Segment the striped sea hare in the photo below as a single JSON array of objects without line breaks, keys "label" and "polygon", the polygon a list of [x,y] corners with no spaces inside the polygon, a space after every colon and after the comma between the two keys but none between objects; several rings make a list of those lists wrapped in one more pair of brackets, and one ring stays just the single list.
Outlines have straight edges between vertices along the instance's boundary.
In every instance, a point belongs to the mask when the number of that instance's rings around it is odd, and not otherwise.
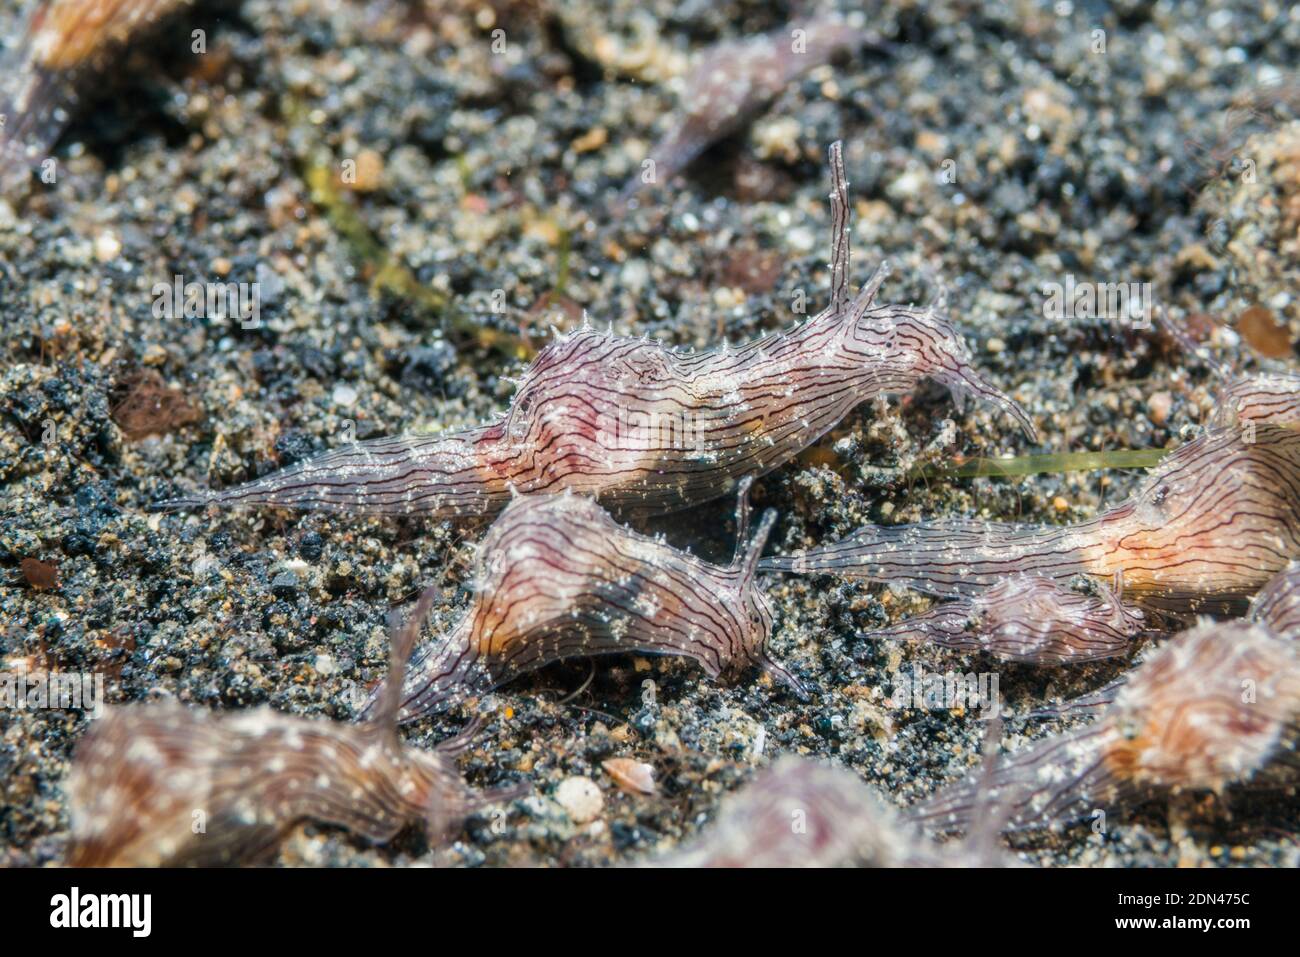
[{"label": "striped sea hare", "polygon": [[1126,607],[1111,589],[1095,584],[1096,596],[1066,587],[1052,579],[1034,575],[1015,575],[973,596],[945,603],[926,613],[873,632],[871,637],[924,641],[962,652],[983,651],[999,659],[1036,664],[1059,664],[1091,661],[1122,655],[1129,650],[1145,625],[1142,612]]},{"label": "striped sea hare", "polygon": [[905,392],[929,377],[960,394],[974,393],[1014,416],[1032,437],[1032,424],[1018,406],[975,373],[966,346],[936,306],[924,309],[876,304],[876,295],[887,271],[883,265],[852,301],[848,295],[848,198],[839,143],[831,147],[833,248],[830,307],[800,327],[741,346],[687,353],[644,338],[626,338],[584,329],[551,341],[524,373],[506,416],[490,425],[441,436],[410,435],[355,443],[235,488],[164,503],[158,507],[257,505],[363,513],[420,513],[440,518],[493,514],[506,506],[513,493],[582,492],[618,510],[664,512],[732,493],[742,476],[760,476],[784,464],[832,428],[857,405],[878,395]]},{"label": "striped sea hare", "polygon": [[124,46],[131,38],[169,14],[189,5],[192,0],[39,0],[31,5],[23,37],[0,60],[0,165],[0,194],[27,177],[27,168],[45,159],[65,125],[78,89],[90,73],[105,68],[109,53]]},{"label": "striped sea hare", "polygon": [[1077,575],[1088,575],[1104,583],[1120,576],[1125,597],[1152,609],[1179,614],[1201,611],[1243,612],[1249,598],[1290,561],[1300,557],[1300,430],[1258,421],[1252,429],[1222,428],[1205,432],[1164,459],[1134,497],[1087,522],[1061,527],[946,520],[896,527],[866,526],[839,543],[761,562],[762,569],[805,573],[825,573],[907,585],[939,596],[971,598],[1013,574],[1033,574],[1065,582]]},{"label": "striped sea hare", "polygon": [[[297,718],[262,708],[226,717],[172,703],[114,707],[92,726],[78,746],[66,787],[70,811],[72,839],[70,863],[79,866],[225,865],[268,855],[295,823],[312,820],[340,825],[378,843],[389,840],[408,824],[423,823],[432,839],[439,840],[476,807],[517,794],[517,788],[488,793],[469,790],[456,770],[451,757],[466,745],[473,729],[428,751],[405,746],[396,732],[397,695],[391,693],[377,705],[374,720],[359,725]],[[396,688],[431,598],[427,592],[403,627],[394,630],[391,685]]]},{"label": "striped sea hare", "polygon": [[1219,394],[1213,423],[1226,426],[1253,423],[1270,423],[1295,428],[1300,426],[1300,373],[1267,373],[1238,378],[1228,382]]},{"label": "striped sea hare", "polygon": [[1250,610],[1250,618],[1280,636],[1300,640],[1300,563],[1293,563],[1287,570],[1277,576],[1256,595]]},{"label": "striped sea hare", "polygon": [[1220,384],[1210,424],[1225,427],[1264,422],[1292,427],[1300,426],[1300,374],[1292,372],[1268,372],[1239,375],[1231,364],[1226,364],[1211,356],[1194,338],[1181,322],[1160,310],[1161,326],[1189,355],[1210,369]]},{"label": "striped sea hare", "polygon": [[1097,715],[1103,713],[1112,703],[1127,679],[1125,675],[1111,681],[1094,691],[1068,700],[1050,703],[1027,712],[1025,716],[1030,719],[1057,719],[1069,716],[1078,716],[1088,714]]},{"label": "striped sea hare", "polygon": [[[1276,576],[1258,592],[1250,604],[1248,620],[1262,626],[1278,637],[1300,640],[1300,563],[1293,563],[1289,568]],[[1093,692],[1060,704],[1046,706],[1029,713],[1028,717],[1049,717],[1053,718],[1090,713],[1096,714],[1113,703],[1120,689],[1127,682],[1127,676],[1122,676]]]},{"label": "striped sea hare", "polygon": [[594,501],[575,494],[519,497],[504,511],[478,547],[473,604],[447,636],[421,647],[401,694],[403,719],[413,719],[489,690],[517,676],[565,658],[629,652],[683,656],[696,660],[711,678],[732,677],[755,665],[803,695],[800,681],[770,656],[771,608],[753,580],[756,563],[776,516],[765,512],[753,537],[748,540],[748,479],[742,485],[738,515],[738,545],[731,565],[715,565],[619,525]]},{"label": "striped sea hare", "polygon": [[991,775],[974,776],[945,788],[915,809],[914,816],[937,830],[965,830],[978,820],[977,801],[992,799],[1009,809],[1008,828],[1017,829],[1064,824],[1173,791],[1220,790],[1231,784],[1248,782],[1258,786],[1293,786],[1298,777],[1294,750],[1300,709],[1300,643],[1278,636],[1262,625],[1239,621],[1201,624],[1158,649],[1121,685],[1113,687],[1096,723],[1048,738],[1000,760]]},{"label": "striped sea hare", "polygon": [[979,852],[960,844],[936,845],[880,801],[876,794],[850,771],[805,758],[784,756],[725,801],[716,820],[695,840],[653,864],[665,867],[753,868],[786,867],[914,867],[987,866],[1003,863],[1001,855]]},{"label": "striped sea hare", "polygon": [[671,119],[668,133],[649,151],[647,161],[620,194],[619,204],[626,204],[641,190],[652,184],[665,184],[714,144],[742,129],[797,77],[833,58],[837,53],[864,45],[871,35],[841,18],[832,16],[791,23],[769,34],[721,43],[704,51],[683,82],[681,107]]}]

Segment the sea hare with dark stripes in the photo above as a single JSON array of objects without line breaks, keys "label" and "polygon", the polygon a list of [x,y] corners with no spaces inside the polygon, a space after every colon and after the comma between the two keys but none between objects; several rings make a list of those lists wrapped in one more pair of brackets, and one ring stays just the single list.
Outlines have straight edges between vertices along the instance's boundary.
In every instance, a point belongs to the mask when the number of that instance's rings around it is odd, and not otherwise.
[{"label": "sea hare with dark stripes", "polygon": [[961,652],[984,652],[1003,660],[1045,665],[1088,662],[1118,656],[1129,651],[1144,628],[1144,617],[1139,610],[1125,606],[1116,593],[1104,585],[1094,584],[1097,595],[1088,595],[1041,575],[1014,575],[971,597],[944,603],[922,615],[895,623],[870,634],[873,638],[923,641]]},{"label": "sea hare with dark stripes", "polygon": [[741,483],[736,554],[730,565],[716,565],[619,525],[593,500],[574,494],[517,497],[492,526],[477,550],[473,603],[449,634],[420,648],[401,694],[404,721],[443,709],[549,663],[567,658],[631,652],[683,656],[696,660],[710,677],[732,676],[755,665],[803,695],[801,682],[769,654],[772,610],[753,580],[756,563],[776,516],[772,510],[764,514],[752,538],[748,538],[747,480]]},{"label": "sea hare with dark stripes", "polygon": [[977,822],[978,801],[991,800],[1008,809],[1008,830],[1062,825],[1178,790],[1222,790],[1230,784],[1248,782],[1256,786],[1292,787],[1300,780],[1294,752],[1300,705],[1300,646],[1256,623],[1204,623],[1162,646],[1116,689],[1095,723],[1045,739],[999,761],[992,775],[973,776],[944,788],[913,811],[914,818],[939,831],[963,831]]},{"label": "sea hare with dark stripes", "polygon": [[822,573],[902,584],[943,597],[972,597],[1014,574],[1034,574],[1063,582],[1082,574],[1106,583],[1120,576],[1125,598],[1151,609],[1182,615],[1198,612],[1241,613],[1258,588],[1300,555],[1300,429],[1252,419],[1249,425],[1209,430],[1166,457],[1131,499],[1090,520],[1063,528],[955,519],[892,527],[869,526],[832,545],[762,561],[761,568],[807,574]]},{"label": "sea hare with dark stripes", "polygon": [[1296,428],[1300,426],[1300,374],[1283,372],[1251,375],[1226,381],[1218,397],[1212,422],[1217,425],[1249,427],[1250,423],[1268,423]]},{"label": "sea hare with dark stripes", "polygon": [[729,494],[743,476],[760,476],[789,461],[867,399],[909,390],[930,377],[959,395],[973,393],[1012,415],[1032,438],[1032,424],[1020,407],[976,374],[966,346],[937,306],[918,308],[878,304],[875,297],[887,272],[884,264],[851,301],[848,295],[849,205],[839,142],[831,147],[833,252],[830,306],[804,325],[742,346],[687,353],[644,338],[627,338],[585,329],[552,340],[524,373],[507,415],[493,424],[441,436],[411,435],[356,442],[241,486],[163,503],[156,508],[196,507],[205,504],[274,506],[370,514],[419,513],[439,518],[494,514],[507,505],[513,493],[582,492],[610,508],[659,513]]},{"label": "sea hare with dark stripes", "polygon": [[[517,787],[475,793],[464,784],[451,757],[469,743],[474,727],[428,751],[406,746],[397,736],[395,714],[398,704],[395,692],[379,701],[373,721],[357,724],[298,718],[263,708],[227,716],[170,703],[114,707],[92,726],[77,747],[67,785],[72,842],[69,862],[75,866],[225,865],[268,856],[292,826],[307,819],[341,825],[375,842],[386,842],[408,824],[423,823],[432,840],[439,840],[475,808],[522,793]],[[432,597],[427,591],[403,626],[394,628],[390,686],[398,689],[408,656]]]},{"label": "sea hare with dark stripes", "polygon": [[1300,561],[1277,576],[1256,595],[1251,606],[1250,619],[1266,627],[1276,635],[1300,641]]}]

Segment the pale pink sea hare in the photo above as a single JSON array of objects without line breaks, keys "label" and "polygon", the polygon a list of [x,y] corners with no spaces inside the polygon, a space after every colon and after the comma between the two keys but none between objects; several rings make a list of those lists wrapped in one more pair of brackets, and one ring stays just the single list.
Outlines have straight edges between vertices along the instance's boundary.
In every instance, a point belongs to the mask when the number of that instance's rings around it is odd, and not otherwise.
[{"label": "pale pink sea hare", "polygon": [[170,702],[110,708],[78,744],[66,787],[71,827],[70,863],[76,866],[228,865],[269,856],[292,826],[308,819],[342,826],[374,842],[386,842],[411,823],[424,826],[433,841],[442,840],[464,817],[483,806],[522,794],[518,787],[475,792],[464,783],[453,762],[454,754],[468,746],[474,727],[428,751],[402,743],[396,729],[397,695],[408,656],[432,599],[426,591],[405,623],[392,629],[390,692],[380,699],[372,720],[358,724],[298,718],[265,708],[222,715]]},{"label": "pale pink sea hare", "polygon": [[1019,406],[976,373],[965,345],[938,306],[919,308],[879,304],[876,296],[887,272],[883,264],[853,300],[848,296],[849,206],[840,143],[830,150],[833,184],[831,303],[805,324],[742,346],[686,353],[645,338],[626,338],[585,328],[552,340],[525,371],[506,415],[491,424],[443,435],[405,435],[350,444],[244,485],[162,503],[157,508],[252,505],[371,514],[421,514],[439,518],[486,516],[501,511],[515,494],[580,492],[613,509],[661,513],[733,493],[740,478],[763,475],[784,464],[821,437],[855,407],[876,396],[906,392],[929,377],[960,395],[972,393],[1014,417],[1032,439],[1033,425]]},{"label": "pale pink sea hare", "polygon": [[1274,575],[1300,556],[1300,429],[1263,417],[1208,430],[1166,457],[1131,498],[1091,520],[1060,527],[949,519],[895,527],[866,526],[837,543],[762,561],[763,570],[834,575],[903,584],[938,596],[972,598],[1013,575],[1036,575],[1064,583],[1077,575],[1089,576],[1103,584],[1120,580],[1124,597],[1146,608],[1178,615],[1200,612],[1241,613],[1252,596]]},{"label": "pale pink sea hare", "polygon": [[[738,537],[734,561],[718,566],[620,525],[593,500],[574,494],[517,497],[495,522],[478,548],[474,571],[474,600],[450,632],[419,649],[401,693],[403,720],[440,710],[558,660],[631,652],[688,657],[697,662],[711,678],[734,677],[755,666],[803,696],[803,683],[770,655],[772,611],[753,578],[757,561],[776,516],[769,510],[749,537],[748,479],[742,482],[737,519]],[[377,703],[390,689],[376,693]]]},{"label": "pale pink sea hare", "polygon": [[1053,710],[1056,716],[1098,713],[1095,723],[1046,738],[998,760],[991,774],[974,774],[943,789],[913,810],[914,818],[937,830],[964,831],[979,822],[979,802],[993,800],[1008,810],[1007,826],[1010,830],[1061,825],[1179,791],[1223,791],[1230,786],[1293,788],[1300,782],[1300,766],[1295,751],[1300,728],[1300,573],[1293,567],[1266,585],[1246,621],[1203,622],[1169,640],[1122,680],[1091,696]]},{"label": "pale pink sea hare", "polygon": [[670,119],[668,132],[651,148],[640,169],[620,194],[619,205],[627,205],[640,191],[667,183],[711,146],[742,129],[772,102],[793,80],[835,57],[840,51],[850,51],[875,39],[868,31],[838,16],[824,16],[790,23],[767,34],[720,43],[703,51],[682,83],[681,105]]}]

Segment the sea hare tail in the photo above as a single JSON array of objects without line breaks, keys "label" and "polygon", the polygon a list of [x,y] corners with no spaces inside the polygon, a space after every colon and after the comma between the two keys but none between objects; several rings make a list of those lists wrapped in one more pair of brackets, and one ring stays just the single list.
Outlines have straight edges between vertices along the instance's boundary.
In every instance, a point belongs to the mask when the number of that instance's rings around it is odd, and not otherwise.
[{"label": "sea hare tail", "polygon": [[1006,814],[1005,831],[1069,823],[1086,816],[1095,806],[1112,804],[1128,786],[1109,770],[1105,758],[1113,731],[1104,724],[1096,724],[1076,732],[1049,738],[1023,751],[1000,758],[991,769],[971,775],[945,787],[910,811],[912,819],[937,832],[968,832],[978,824],[979,809],[992,801]]},{"label": "sea hare tail", "polygon": [[866,526],[838,543],[787,556],[767,558],[760,561],[760,571],[783,571],[801,574],[828,574],[899,584],[942,597],[970,597],[1016,573],[1031,573],[1062,581],[1087,571],[1079,551],[1067,542],[1068,530],[1041,526],[959,520],[946,520],[894,527]]},{"label": "sea hare tail", "polygon": [[338,511],[353,514],[408,514],[457,515],[490,514],[507,504],[510,494],[506,484],[483,467],[484,458],[478,444],[482,437],[480,430],[442,437],[400,436],[354,443],[312,458],[252,482],[221,491],[193,495],[155,504],[151,510],[167,511],[213,504],[220,506],[265,506],[318,511]]}]

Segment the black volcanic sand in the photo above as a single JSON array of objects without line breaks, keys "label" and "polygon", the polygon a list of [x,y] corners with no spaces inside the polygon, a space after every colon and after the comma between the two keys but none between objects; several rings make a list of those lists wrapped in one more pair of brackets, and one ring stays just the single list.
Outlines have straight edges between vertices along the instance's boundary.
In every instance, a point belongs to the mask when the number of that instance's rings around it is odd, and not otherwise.
[{"label": "black volcanic sand", "polygon": [[[444,588],[429,634],[450,624],[468,601],[466,566],[482,526],[261,511],[148,514],[150,502],[263,475],[346,439],[478,424],[504,408],[520,365],[509,344],[522,331],[532,345],[582,320],[695,348],[789,326],[795,290],[820,310],[828,287],[827,145],[842,137],[854,205],[854,283],[888,257],[887,299],[927,302],[942,284],[979,368],[1030,411],[1044,439],[1036,449],[988,407],[959,412],[940,389],[866,403],[814,448],[756,485],[756,503],[781,511],[770,552],[834,540],[865,522],[895,523],[951,515],[1061,523],[1087,518],[1131,491],[1141,475],[1119,471],[953,481],[907,479],[913,467],[969,455],[1159,447],[1185,440],[1212,409],[1214,379],[1157,331],[1044,317],[1044,282],[1147,282],[1177,311],[1221,319],[1215,352],[1243,369],[1271,367],[1253,351],[1232,349],[1235,317],[1260,304],[1297,339],[1294,130],[1266,115],[1231,122],[1230,104],[1300,60],[1300,15],[1279,3],[890,3],[869,18],[885,42],[797,80],[755,122],[627,213],[613,213],[615,195],[668,124],[674,70],[708,43],[776,28],[793,15],[787,5],[754,1],[476,4],[247,2],[191,11],[124,54],[80,104],[57,149],[61,181],[0,204],[0,646],[7,666],[105,672],[109,703],[172,698],[227,712],[264,704],[292,714],[345,720],[386,666],[385,614],[432,581]],[[823,756],[852,768],[893,804],[909,805],[977,763],[983,725],[972,712],[895,710],[884,701],[900,671],[997,671],[1009,711],[1095,689],[1129,664],[1036,670],[872,640],[871,629],[928,605],[905,590],[819,578],[766,581],[778,613],[774,648],[815,690],[807,705],[763,678],[724,688],[684,660],[608,658],[571,662],[513,682],[492,698],[499,708],[460,766],[475,786],[526,778],[534,794],[511,805],[503,830],[480,815],[441,850],[412,829],[384,848],[310,822],[293,831],[277,861],[291,864],[620,864],[664,852],[705,825],[721,797],[780,752]],[[1084,825],[1014,842],[1031,864],[1296,864],[1300,814],[1287,798],[1232,793],[1111,812],[1104,839]],[[43,864],[61,861],[69,823],[61,784],[88,720],[76,711],[0,711],[0,863]],[[156,319],[152,288],[175,277],[261,284],[260,328],[214,318]],[[141,370],[152,370],[200,414],[160,436],[129,438],[114,417]],[[720,559],[731,552],[732,501],[654,522],[675,544]],[[600,816],[580,826],[553,797],[558,783],[588,775],[605,794]],[[615,755],[654,765],[658,794],[625,795],[600,767]],[[407,728],[410,742],[431,746],[465,722],[459,712]],[[1011,716],[1003,745],[1015,749],[1061,725]],[[32,557],[58,568],[55,587],[38,589],[20,563]],[[342,159],[358,158],[359,190],[335,185]],[[1239,152],[1259,157],[1260,180],[1241,188]],[[208,30],[208,54],[189,54],[190,29]],[[1106,53],[1092,53],[1093,29],[1105,30]]]}]

